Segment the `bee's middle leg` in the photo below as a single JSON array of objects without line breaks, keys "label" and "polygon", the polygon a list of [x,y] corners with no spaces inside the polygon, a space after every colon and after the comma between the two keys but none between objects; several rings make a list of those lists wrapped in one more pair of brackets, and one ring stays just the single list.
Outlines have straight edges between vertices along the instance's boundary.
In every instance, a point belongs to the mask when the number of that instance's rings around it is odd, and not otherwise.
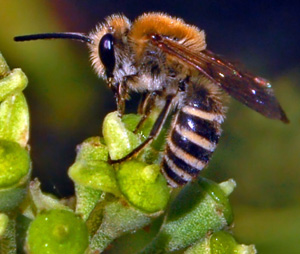
[{"label": "bee's middle leg", "polygon": [[142,115],[142,117],[136,127],[134,131],[135,134],[143,124],[145,121],[149,116],[155,106],[155,99],[157,98],[158,94],[158,93],[154,91],[155,92],[150,92],[143,95],[140,103],[138,109],[138,114]]}]

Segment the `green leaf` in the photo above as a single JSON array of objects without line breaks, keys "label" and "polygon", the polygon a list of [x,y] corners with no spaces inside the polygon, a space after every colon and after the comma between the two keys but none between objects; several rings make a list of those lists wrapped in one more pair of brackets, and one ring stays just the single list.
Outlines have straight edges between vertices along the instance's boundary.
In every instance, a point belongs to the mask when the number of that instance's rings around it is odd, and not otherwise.
[{"label": "green leaf", "polygon": [[83,186],[75,183],[76,203],[76,214],[79,214],[85,222],[88,218],[90,214],[96,206],[98,202],[102,201],[103,192],[100,190],[96,190],[92,188]]},{"label": "green leaf", "polygon": [[229,226],[233,221],[233,212],[230,205],[229,201],[228,196],[232,192],[236,185],[235,181],[232,179],[228,179],[230,180],[217,184],[210,180],[203,178],[199,178],[198,182],[199,182],[200,185],[206,192],[208,194],[214,199],[214,201],[220,205],[219,210],[224,216]]},{"label": "green leaf", "polygon": [[151,222],[151,217],[146,215],[140,211],[133,208],[128,205],[125,200],[118,200],[120,201],[111,202],[107,204],[104,208],[102,221],[101,225],[91,240],[91,242],[87,253],[91,254],[94,253],[100,253],[115,239],[126,233],[130,232],[135,231],[147,225]]},{"label": "green leaf", "polygon": [[200,239],[205,237],[209,233],[218,231],[228,225],[228,217],[232,218],[227,211],[229,211],[227,199],[227,196],[218,185],[210,181],[202,179],[199,180],[191,183],[184,187],[172,203],[166,218],[157,236],[150,245],[145,248],[146,249],[140,253],[148,254],[161,253],[183,249],[193,244]]},{"label": "green leaf", "polygon": [[42,192],[40,187],[40,183],[37,178],[35,180],[30,182],[29,193],[30,191],[30,196],[32,203],[32,207],[35,212],[38,213],[45,210],[51,210],[56,209],[67,210],[71,211],[71,208],[70,208],[64,204],[56,197],[50,194],[46,194]]}]

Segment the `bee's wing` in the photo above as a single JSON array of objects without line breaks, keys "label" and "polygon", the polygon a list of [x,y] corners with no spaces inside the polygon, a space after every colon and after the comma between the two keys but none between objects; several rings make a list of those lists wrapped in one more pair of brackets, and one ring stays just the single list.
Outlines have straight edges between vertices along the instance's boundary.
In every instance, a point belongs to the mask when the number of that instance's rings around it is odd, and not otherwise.
[{"label": "bee's wing", "polygon": [[220,59],[217,55],[207,50],[204,50],[196,54],[190,51],[182,45],[162,36],[152,36],[152,43],[160,48],[165,52],[179,59],[192,66],[214,83],[220,86],[230,95],[241,102],[265,116],[270,118],[277,119],[287,123],[289,121],[276,98],[269,82],[262,78],[254,76],[248,73],[242,72],[236,68],[233,64]]}]

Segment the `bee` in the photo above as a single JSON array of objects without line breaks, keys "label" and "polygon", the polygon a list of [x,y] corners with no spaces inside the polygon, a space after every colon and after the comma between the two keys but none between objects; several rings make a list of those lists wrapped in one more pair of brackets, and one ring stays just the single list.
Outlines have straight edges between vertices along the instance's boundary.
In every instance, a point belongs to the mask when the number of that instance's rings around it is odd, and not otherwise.
[{"label": "bee", "polygon": [[175,188],[185,184],[195,179],[203,168],[207,166],[218,143],[221,133],[221,125],[225,117],[225,109],[222,97],[223,91],[252,109],[269,118],[281,120],[286,123],[289,121],[276,98],[270,84],[267,80],[240,70],[236,66],[220,57],[206,48],[205,32],[192,25],[187,24],[181,19],[172,17],[162,13],[147,13],[140,16],[133,22],[122,15],[111,15],[93,31],[87,35],[80,33],[53,33],[29,35],[15,37],[15,41],[23,41],[41,39],[71,39],[86,42],[89,48],[92,65],[99,77],[103,78],[114,93],[118,110],[120,117],[124,113],[126,100],[129,93],[133,91],[143,94],[141,103],[138,110],[142,117],[138,127],[145,121],[154,107],[159,107],[161,111],[157,118],[147,139],[130,153],[120,160],[110,160],[110,163],[119,163],[136,155],[157,137],[169,114],[175,111],[168,135],[161,165],[161,170],[170,186]]}]

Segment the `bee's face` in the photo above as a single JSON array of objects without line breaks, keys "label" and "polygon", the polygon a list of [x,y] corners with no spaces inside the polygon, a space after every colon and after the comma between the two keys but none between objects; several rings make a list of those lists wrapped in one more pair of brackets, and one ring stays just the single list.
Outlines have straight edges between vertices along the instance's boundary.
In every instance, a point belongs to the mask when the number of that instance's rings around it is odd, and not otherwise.
[{"label": "bee's face", "polygon": [[91,42],[89,46],[91,52],[91,56],[92,64],[96,72],[100,77],[105,78],[114,78],[117,83],[129,70],[127,69],[132,67],[132,63],[129,52],[129,47],[127,37],[127,35],[131,27],[131,23],[125,16],[119,15],[113,15],[108,17],[105,22],[98,25],[94,31],[90,33]]}]

